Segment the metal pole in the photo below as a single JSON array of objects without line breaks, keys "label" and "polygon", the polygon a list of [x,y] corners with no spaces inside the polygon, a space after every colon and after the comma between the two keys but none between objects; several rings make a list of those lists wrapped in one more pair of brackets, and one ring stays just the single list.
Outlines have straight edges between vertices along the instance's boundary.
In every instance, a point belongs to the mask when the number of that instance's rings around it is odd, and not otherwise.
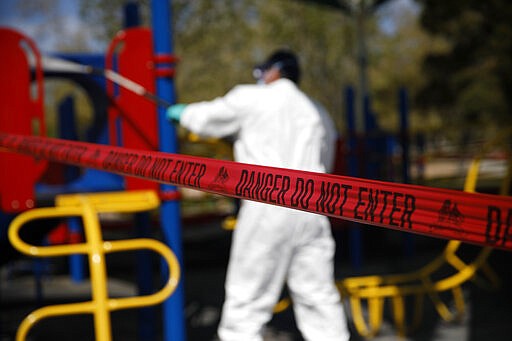
[{"label": "metal pole", "polygon": [[[399,102],[400,124],[400,139],[402,147],[402,183],[410,183],[410,175],[409,171],[410,161],[410,153],[409,146],[410,142],[409,133],[409,102],[407,90],[402,86],[399,91]],[[404,244],[404,256],[409,257],[414,256],[414,244],[415,240],[413,236],[409,234],[403,234]]]},{"label": "metal pole", "polygon": [[368,93],[367,60],[366,35],[365,32],[366,6],[366,0],[359,0],[354,6],[356,21],[357,59],[359,71],[359,84],[357,94],[358,99],[356,109],[357,107],[355,126],[356,133],[360,134],[365,132],[365,104]]},{"label": "metal pole", "polygon": [[[152,0],[151,5],[154,51],[156,55],[168,55],[172,54],[173,39],[170,20],[171,16],[171,0]],[[186,335],[184,317],[184,288],[182,279],[174,294],[163,303],[163,338],[167,341],[185,341]],[[181,226],[179,203],[175,200],[162,201],[160,212],[161,227],[165,241],[176,255],[183,270]],[[159,141],[160,151],[174,153],[178,150],[177,145],[177,137],[175,129],[165,118],[165,108],[158,107]],[[166,99],[171,103],[175,103],[175,91],[173,79],[169,77],[159,77],[157,81],[157,96]],[[176,186],[162,184],[160,189],[163,193],[177,191]]]},{"label": "metal pole", "polygon": [[[361,155],[356,154],[358,150],[357,146],[359,142],[355,127],[356,123],[354,105],[354,91],[352,87],[347,87],[345,91],[345,98],[347,119],[349,151],[348,164],[348,172],[350,176],[358,176],[360,171],[359,166],[359,159]],[[355,271],[359,271],[361,269],[363,260],[362,238],[361,225],[351,221],[349,232],[349,249],[350,259],[352,266]]]}]

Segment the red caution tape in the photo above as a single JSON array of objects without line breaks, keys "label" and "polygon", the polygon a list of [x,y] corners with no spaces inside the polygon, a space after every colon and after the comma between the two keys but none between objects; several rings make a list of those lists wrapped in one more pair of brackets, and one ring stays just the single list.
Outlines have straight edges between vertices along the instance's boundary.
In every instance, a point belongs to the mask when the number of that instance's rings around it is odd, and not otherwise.
[{"label": "red caution tape", "polygon": [[0,133],[0,146],[10,151],[61,162],[108,171],[124,175],[139,177],[155,181],[193,188],[209,192],[312,212],[352,221],[403,231],[448,239],[456,239],[470,243],[512,250],[512,198],[508,197],[392,183],[270,167],[251,165],[227,161],[157,152],[140,151],[131,149],[48,138],[13,135]]}]

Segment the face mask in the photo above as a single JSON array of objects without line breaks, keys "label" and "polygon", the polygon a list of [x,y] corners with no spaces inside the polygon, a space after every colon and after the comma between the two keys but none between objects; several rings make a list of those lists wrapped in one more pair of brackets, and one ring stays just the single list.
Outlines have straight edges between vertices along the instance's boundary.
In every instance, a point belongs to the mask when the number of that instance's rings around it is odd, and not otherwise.
[{"label": "face mask", "polygon": [[265,84],[265,82],[263,78],[265,70],[263,70],[259,68],[255,68],[253,71],[253,76],[256,80],[256,84]]}]

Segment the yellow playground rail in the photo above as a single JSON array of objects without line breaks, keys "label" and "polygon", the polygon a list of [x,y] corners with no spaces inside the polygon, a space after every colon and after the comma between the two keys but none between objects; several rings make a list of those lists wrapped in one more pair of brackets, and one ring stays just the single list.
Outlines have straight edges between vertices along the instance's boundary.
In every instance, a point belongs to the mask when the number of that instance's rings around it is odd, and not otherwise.
[{"label": "yellow playground rail", "polygon": [[[159,304],[171,295],[178,284],[180,276],[180,268],[177,258],[165,244],[155,240],[142,238],[126,240],[104,241],[102,237],[98,214],[106,212],[121,212],[126,213],[151,210],[159,207],[159,199],[154,191],[130,191],[125,192],[61,195],[57,196],[55,207],[34,209],[20,214],[12,221],[8,232],[10,240],[14,247],[25,254],[36,257],[43,257],[64,256],[74,254],[83,254],[88,256],[92,294],[92,300],[86,302],[48,306],[36,310],[31,313],[22,321],[16,336],[17,341],[24,341],[30,329],[38,322],[45,318],[54,316],[78,314],[94,314],[95,337],[96,341],[107,341],[111,340],[110,312],[123,309],[127,309]],[[137,250],[148,249],[160,254],[166,261],[169,267],[169,276],[166,283],[160,291],[150,295],[113,299],[108,297],[106,264],[105,259],[106,254],[116,252]],[[82,218],[85,236],[85,242],[77,244],[49,246],[43,247],[28,244],[19,238],[19,231],[24,224],[32,220],[59,217],[78,217]]]},{"label": "yellow playground rail", "polygon": [[[399,337],[403,337],[420,324],[422,318],[423,304],[424,297],[429,297],[440,317],[446,321],[451,321],[462,316],[465,312],[465,304],[461,285],[470,280],[482,285],[487,284],[495,287],[499,285],[499,279],[487,262],[488,257],[492,251],[492,247],[483,247],[470,263],[466,263],[456,254],[462,242],[454,240],[448,242],[444,250],[440,255],[418,270],[403,274],[363,276],[347,278],[336,283],[343,298],[347,298],[356,331],[363,337],[372,338],[379,332],[383,319],[383,309],[386,298],[390,300],[392,308],[394,324]],[[469,168],[464,187],[464,191],[475,192],[481,158],[475,158]],[[405,297],[415,297],[411,328],[406,328],[407,318],[405,307]],[[445,303],[440,295],[443,292],[451,292],[454,304],[454,310],[450,310],[449,306]],[[510,164],[508,174],[502,184],[501,194],[506,194],[509,187],[512,168]],[[447,266],[452,267],[452,272],[447,275],[438,274]],[[479,270],[487,277],[487,282],[477,275]],[[366,302],[367,313],[363,313],[363,302]],[[368,323],[365,319],[366,314]]]}]

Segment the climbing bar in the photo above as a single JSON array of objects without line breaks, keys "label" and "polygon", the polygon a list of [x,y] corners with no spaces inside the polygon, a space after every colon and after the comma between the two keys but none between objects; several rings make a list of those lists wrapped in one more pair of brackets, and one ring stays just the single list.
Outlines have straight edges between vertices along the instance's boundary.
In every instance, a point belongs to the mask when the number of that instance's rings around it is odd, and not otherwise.
[{"label": "climbing bar", "polygon": [[0,147],[8,151],[30,155],[36,158],[45,159],[122,174],[228,196],[292,208],[371,225],[446,239],[455,239],[474,244],[512,250],[512,197],[501,196],[394,183],[271,167],[260,166],[207,158],[138,150],[42,137],[24,136],[0,133]]},{"label": "climbing bar", "polygon": [[[180,268],[178,260],[175,255],[166,245],[159,241],[145,238],[109,241],[103,239],[99,215],[106,212],[129,213],[152,210],[158,208],[160,204],[157,195],[154,191],[130,191],[98,193],[58,195],[56,199],[56,206],[32,209],[19,214],[11,223],[8,232],[9,240],[16,249],[28,255],[36,257],[45,257],[66,256],[74,254],[88,255],[91,287],[91,300],[86,302],[62,304],[42,307],[32,312],[22,321],[16,336],[16,341],[24,341],[32,327],[41,320],[51,317],[78,314],[92,314],[95,327],[95,340],[102,341],[108,341],[112,340],[110,318],[110,313],[118,310],[144,307],[159,304],[166,300],[175,290],[180,280]],[[169,268],[168,278],[159,291],[148,295],[117,298],[110,298],[108,292],[108,283],[106,256],[111,253],[138,250],[149,250],[160,255]],[[79,217],[84,225],[85,241],[77,244],[45,246],[30,245],[20,238],[20,230],[27,223],[35,220],[60,217]]]}]

